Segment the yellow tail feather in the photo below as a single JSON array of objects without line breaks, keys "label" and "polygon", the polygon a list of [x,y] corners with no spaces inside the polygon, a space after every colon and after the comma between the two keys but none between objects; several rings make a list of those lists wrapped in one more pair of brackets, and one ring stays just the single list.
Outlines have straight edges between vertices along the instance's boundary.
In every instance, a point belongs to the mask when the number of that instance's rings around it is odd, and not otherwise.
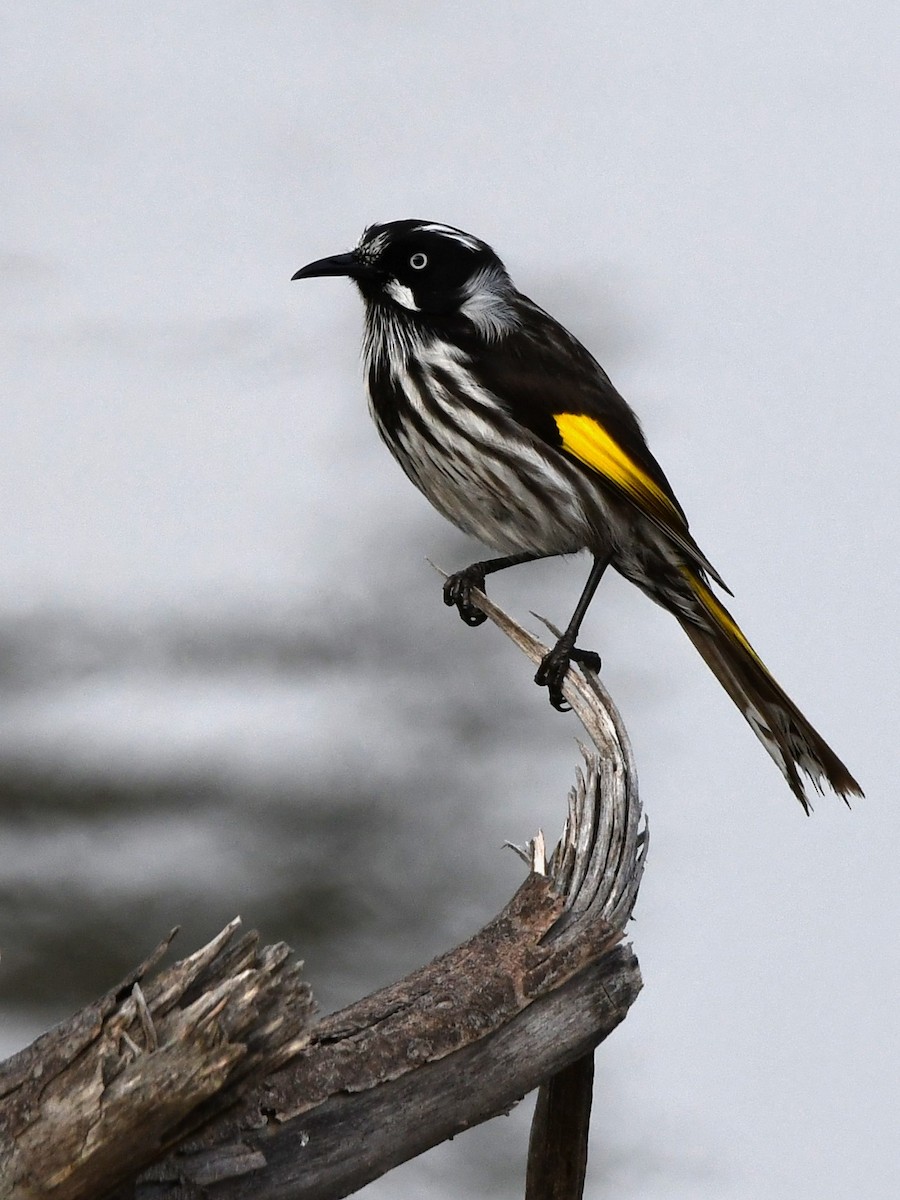
[{"label": "yellow tail feather", "polygon": [[824,782],[846,800],[851,795],[863,795],[861,788],[845,766],[774,679],[732,616],[694,572],[682,565],[681,570],[697,602],[697,619],[675,612],[684,630],[750,725],[785,777],[791,789],[808,813],[811,808],[798,769],[805,773],[820,793]]}]

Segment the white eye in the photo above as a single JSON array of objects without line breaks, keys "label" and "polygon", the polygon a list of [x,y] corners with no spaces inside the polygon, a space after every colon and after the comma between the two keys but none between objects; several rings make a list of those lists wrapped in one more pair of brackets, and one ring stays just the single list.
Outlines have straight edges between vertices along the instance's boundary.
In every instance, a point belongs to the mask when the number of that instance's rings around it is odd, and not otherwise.
[{"label": "white eye", "polygon": [[424,269],[427,265],[428,261],[427,255],[421,252],[417,252],[412,255],[409,261],[412,268],[416,270]]}]

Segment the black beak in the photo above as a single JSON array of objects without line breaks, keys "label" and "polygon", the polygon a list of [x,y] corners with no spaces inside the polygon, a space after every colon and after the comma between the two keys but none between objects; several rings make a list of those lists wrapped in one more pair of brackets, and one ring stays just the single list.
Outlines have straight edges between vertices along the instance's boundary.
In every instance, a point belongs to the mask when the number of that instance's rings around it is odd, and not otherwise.
[{"label": "black beak", "polygon": [[296,280],[316,277],[339,276],[359,278],[368,273],[366,267],[351,253],[346,253],[315,261],[303,267],[292,276],[292,280]]}]

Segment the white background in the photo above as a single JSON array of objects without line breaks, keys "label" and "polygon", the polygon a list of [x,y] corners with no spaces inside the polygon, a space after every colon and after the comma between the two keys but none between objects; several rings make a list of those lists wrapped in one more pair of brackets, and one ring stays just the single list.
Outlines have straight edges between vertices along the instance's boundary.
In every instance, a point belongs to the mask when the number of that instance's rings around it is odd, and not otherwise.
[{"label": "white background", "polygon": [[[325,999],[349,1000],[466,934],[504,902],[520,873],[499,842],[558,830],[576,756],[574,720],[556,717],[494,630],[468,631],[443,608],[425,554],[457,567],[479,552],[441,525],[379,445],[365,413],[357,360],[359,301],[344,281],[288,282],[304,262],[350,248],[367,222],[416,216],[453,223],[492,243],[521,287],[584,340],[635,407],[703,547],[737,594],[733,609],[773,670],[859,778],[868,796],[850,812],[829,795],[808,820],[673,621],[620,581],[605,583],[585,626],[633,735],[653,842],[633,933],[646,987],[628,1019],[599,1053],[589,1194],[632,1200],[889,1197],[898,1195],[897,635],[898,18],[896,4],[780,3],[274,3],[20,4],[2,17],[0,293],[4,350],[0,374],[0,681],[7,695],[0,747],[10,794],[0,855],[2,1046],[8,1051],[109,985],[188,909],[208,936],[235,912],[297,945]],[[371,1187],[370,1196],[520,1195],[527,1112],[458,1140]],[[588,569],[581,562],[530,567],[492,589],[522,617],[533,607],[564,623]],[[310,933],[325,885],[335,924]],[[184,779],[221,789],[194,805]],[[319,797],[281,804],[301,778]],[[152,789],[161,778],[179,794],[161,804]]]}]

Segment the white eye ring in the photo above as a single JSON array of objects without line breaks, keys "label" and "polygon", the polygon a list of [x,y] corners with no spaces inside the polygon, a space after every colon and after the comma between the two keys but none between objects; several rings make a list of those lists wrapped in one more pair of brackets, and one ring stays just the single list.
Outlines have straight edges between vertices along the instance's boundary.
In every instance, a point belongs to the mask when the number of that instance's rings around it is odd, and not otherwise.
[{"label": "white eye ring", "polygon": [[411,267],[416,270],[422,270],[427,266],[428,260],[427,255],[421,252],[417,252],[411,256],[409,262]]}]

